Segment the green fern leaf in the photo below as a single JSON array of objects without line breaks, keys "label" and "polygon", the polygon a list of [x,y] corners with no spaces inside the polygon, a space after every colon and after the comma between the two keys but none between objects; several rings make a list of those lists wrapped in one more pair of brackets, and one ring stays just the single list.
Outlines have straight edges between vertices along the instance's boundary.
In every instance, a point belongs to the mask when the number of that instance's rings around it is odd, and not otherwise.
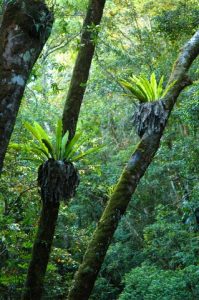
[{"label": "green fern leaf", "polygon": [[61,157],[59,158],[64,159],[64,155],[66,150],[67,141],[68,141],[69,132],[67,131],[62,138],[61,145]]},{"label": "green fern leaf", "polygon": [[72,161],[78,161],[84,157],[90,154],[98,152],[99,150],[103,148],[103,146],[97,146],[99,147],[95,147],[87,150],[88,151],[83,152],[78,155],[71,158]]},{"label": "green fern leaf", "polygon": [[57,123],[56,134],[56,149],[55,154],[56,152],[56,158],[58,159],[60,158],[61,150],[62,134],[62,121],[60,118]]},{"label": "green fern leaf", "polygon": [[54,158],[54,152],[53,147],[51,143],[52,142],[50,142],[47,140],[46,139],[42,139],[42,141],[48,150],[48,151],[52,158]]}]

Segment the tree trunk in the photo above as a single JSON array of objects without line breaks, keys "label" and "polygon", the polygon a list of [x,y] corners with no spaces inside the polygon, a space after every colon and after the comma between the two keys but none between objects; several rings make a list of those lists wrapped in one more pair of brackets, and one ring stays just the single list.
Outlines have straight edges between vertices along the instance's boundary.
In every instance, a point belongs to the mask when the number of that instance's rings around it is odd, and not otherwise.
[{"label": "tree trunk", "polygon": [[23,300],[35,300],[41,299],[42,293],[43,291],[44,279],[49,258],[54,235],[59,208],[59,203],[54,203],[53,201],[47,203],[43,202],[43,204],[37,233],[32,251],[32,256],[31,261],[29,266],[27,279],[25,285],[24,293],[22,297]]},{"label": "tree trunk", "polygon": [[[127,164],[113,193],[101,218],[95,231],[85,254],[81,265],[75,276],[74,283],[70,291],[67,300],[87,300],[91,294],[94,284],[100,269],[114,233],[121,217],[125,212],[133,194],[141,178],[144,174],[152,160],[159,147],[160,141],[165,125],[161,127],[159,132],[148,134],[148,132],[144,133],[141,141]],[[169,82],[177,81],[176,83],[166,96],[162,99],[168,118],[173,107],[182,89],[191,84],[191,80],[187,77],[186,73],[194,59],[199,55],[199,30],[196,33],[184,47],[179,57],[174,66]]]},{"label": "tree trunk", "polygon": [[68,129],[69,133],[69,140],[73,137],[75,133],[76,127],[81,105],[86,88],[90,68],[95,49],[96,43],[96,39],[98,35],[98,29],[97,25],[99,25],[103,14],[104,4],[105,6],[105,0],[90,0],[89,3],[86,17],[83,24],[82,37],[81,36],[80,46],[72,76],[70,85],[65,104],[63,115],[63,128],[64,134]]},{"label": "tree trunk", "polygon": [[[93,40],[93,29],[89,30],[89,26],[98,25],[102,17],[105,0],[91,0],[89,3],[87,14],[84,21],[83,30],[81,41],[81,44],[85,44],[80,49],[77,58],[71,81],[71,83],[66,101],[63,117],[63,123],[64,131],[70,130],[70,138],[75,134],[76,125],[78,118],[81,104],[85,90],[85,86],[80,85],[82,83],[86,84],[88,79],[89,71],[94,52],[95,46]],[[59,207],[51,207],[43,206],[37,235],[33,247],[32,257],[28,271],[24,294],[22,299],[25,300],[31,299],[37,300],[41,299],[43,288],[45,274],[50,254],[52,241],[53,241],[55,226],[59,211]]]},{"label": "tree trunk", "polygon": [[15,123],[22,96],[28,79],[33,66],[50,34],[53,22],[53,15],[42,0],[37,1],[21,0],[14,1],[4,1],[3,14],[0,30],[0,174],[3,166],[3,162],[7,148]]}]

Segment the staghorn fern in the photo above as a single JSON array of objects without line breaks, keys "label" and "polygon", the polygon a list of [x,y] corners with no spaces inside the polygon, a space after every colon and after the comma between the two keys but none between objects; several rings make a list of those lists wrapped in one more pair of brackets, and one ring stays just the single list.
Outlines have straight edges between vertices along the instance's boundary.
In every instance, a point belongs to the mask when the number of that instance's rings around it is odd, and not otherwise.
[{"label": "staghorn fern", "polygon": [[88,151],[81,152],[80,149],[82,145],[85,141],[85,138],[82,138],[82,132],[78,133],[74,136],[72,140],[68,141],[68,131],[62,137],[62,121],[58,120],[57,124],[55,137],[53,142],[45,130],[35,121],[32,126],[29,122],[25,122],[24,126],[32,135],[36,142],[31,141],[27,144],[23,144],[11,143],[8,148],[20,151],[24,151],[34,154],[34,160],[39,162],[43,162],[50,159],[59,160],[70,162],[78,161],[84,157],[90,154],[98,151],[103,146],[94,147],[87,150]]},{"label": "staghorn fern", "polygon": [[154,72],[150,75],[150,80],[149,80],[144,76],[143,75],[137,76],[133,75],[132,77],[129,77],[129,80],[120,80],[121,85],[126,89],[127,89],[129,93],[125,95],[131,96],[136,100],[137,100],[142,103],[155,101],[160,99],[164,97],[173,86],[175,82],[170,83],[164,90],[163,86],[164,76],[161,77],[159,83],[157,82],[156,77]]}]

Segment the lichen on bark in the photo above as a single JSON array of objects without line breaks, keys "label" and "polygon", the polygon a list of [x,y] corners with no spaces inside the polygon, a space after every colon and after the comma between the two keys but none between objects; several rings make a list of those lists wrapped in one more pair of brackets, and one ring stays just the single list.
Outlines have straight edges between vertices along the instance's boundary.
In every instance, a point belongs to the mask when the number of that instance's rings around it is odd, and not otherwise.
[{"label": "lichen on bark", "polygon": [[18,0],[14,1],[4,1],[3,12],[3,17],[0,29],[0,173],[2,168],[5,155],[7,148],[15,123],[22,96],[28,79],[33,66],[50,34],[53,22],[53,13],[48,8],[42,0],[35,1],[23,0]]}]

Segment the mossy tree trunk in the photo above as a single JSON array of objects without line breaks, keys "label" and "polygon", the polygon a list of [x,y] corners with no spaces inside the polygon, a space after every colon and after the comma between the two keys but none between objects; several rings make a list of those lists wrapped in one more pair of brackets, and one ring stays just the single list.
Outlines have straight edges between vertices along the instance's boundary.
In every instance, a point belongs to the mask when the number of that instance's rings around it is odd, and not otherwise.
[{"label": "mossy tree trunk", "polygon": [[53,15],[42,0],[37,1],[21,0],[14,1],[5,1],[4,3],[2,21],[0,27],[0,174],[3,166],[3,162],[7,148],[15,123],[22,96],[28,79],[33,66],[50,34],[53,21]]},{"label": "mossy tree trunk", "polygon": [[65,104],[63,115],[63,132],[69,131],[69,140],[73,137],[75,133],[77,122],[83,98],[85,92],[91,64],[95,49],[96,43],[96,39],[98,35],[99,26],[103,13],[104,6],[105,4],[105,0],[90,0],[88,5],[87,14],[83,24],[82,34],[80,44],[81,45],[78,53],[72,76]]},{"label": "mossy tree trunk", "polygon": [[[85,90],[91,64],[95,48],[95,43],[93,42],[94,34],[97,35],[97,32],[93,31],[96,29],[94,25],[99,25],[102,17],[105,0],[91,0],[89,3],[86,17],[84,21],[81,40],[81,47],[77,57],[66,102],[63,115],[63,123],[64,131],[70,130],[70,139],[75,133],[77,120],[78,120],[79,113]],[[22,298],[24,300],[36,299],[37,300],[41,299],[44,283],[44,279],[49,258],[57,219],[59,210],[59,206],[56,206],[43,204],[41,214],[40,221],[38,227],[38,232],[33,247],[32,254],[32,258],[29,266],[25,288]]]},{"label": "mossy tree trunk", "polygon": [[[67,300],[87,300],[91,294],[95,281],[99,272],[108,248],[111,242],[114,233],[122,216],[125,212],[133,194],[141,178],[144,174],[158,149],[165,125],[158,132],[149,134],[145,132],[138,146],[126,166],[112,195],[93,235],[78,271],[75,276],[73,285],[70,291]],[[183,48],[174,66],[169,82],[177,81],[174,86],[162,101],[164,102],[168,119],[174,105],[182,89],[191,84],[191,80],[187,77],[187,72],[192,62],[199,54],[199,30],[196,33]]]}]

